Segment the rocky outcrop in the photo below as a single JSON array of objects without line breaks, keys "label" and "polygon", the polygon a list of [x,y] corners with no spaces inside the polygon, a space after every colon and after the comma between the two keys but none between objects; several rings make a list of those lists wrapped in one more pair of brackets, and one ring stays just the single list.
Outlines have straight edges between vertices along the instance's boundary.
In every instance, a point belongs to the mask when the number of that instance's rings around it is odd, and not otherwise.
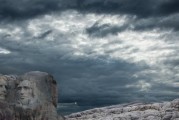
[{"label": "rocky outcrop", "polygon": [[174,100],[170,102],[154,103],[148,104],[140,103],[126,104],[110,106],[109,107],[97,108],[77,113],[72,114],[64,117],[57,114],[57,103],[58,99],[57,88],[57,84],[53,77],[47,73],[37,71],[33,71],[20,76],[12,75],[0,75],[0,120],[65,120],[63,119],[70,120],[179,120],[179,99]]},{"label": "rocky outcrop", "polygon": [[179,99],[177,99],[170,102],[157,103],[149,104],[138,103],[132,104],[116,105],[108,107],[98,108],[81,112],[72,114],[67,116],[66,117],[67,120],[179,120]]},{"label": "rocky outcrop", "polygon": [[57,84],[53,77],[47,73],[43,72],[36,71],[32,71],[20,76],[10,75],[0,75],[0,120],[63,120],[65,119],[61,116],[57,114],[57,110],[56,110],[58,98],[57,89]]}]

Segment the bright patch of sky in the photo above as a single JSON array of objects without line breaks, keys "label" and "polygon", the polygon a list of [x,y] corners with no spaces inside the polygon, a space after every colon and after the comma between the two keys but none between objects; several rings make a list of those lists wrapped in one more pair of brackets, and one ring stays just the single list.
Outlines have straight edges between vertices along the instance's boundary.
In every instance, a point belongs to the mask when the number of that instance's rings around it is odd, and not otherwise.
[{"label": "bright patch of sky", "polygon": [[[161,82],[168,84],[172,84],[172,81],[178,79],[179,76],[174,73],[179,72],[179,68],[175,68],[175,70],[170,69],[169,67],[163,63],[169,58],[167,57],[178,59],[176,55],[178,49],[179,41],[168,42],[173,33],[174,34],[172,30],[164,30],[157,28],[141,31],[134,30],[133,27],[126,29],[115,34],[109,34],[104,37],[97,37],[89,35],[86,30],[91,27],[97,24],[99,26],[106,26],[101,29],[111,28],[109,27],[116,26],[121,27],[125,24],[133,24],[129,22],[136,19],[136,16],[118,15],[107,15],[105,14],[97,15],[93,13],[83,14],[76,11],[69,10],[58,14],[51,14],[40,17],[27,21],[27,25],[13,25],[13,28],[10,24],[0,29],[0,33],[1,37],[4,37],[4,40],[10,41],[12,40],[19,41],[27,45],[32,46],[40,50],[43,54],[48,54],[49,51],[60,54],[66,54],[61,58],[68,59],[98,59],[102,57],[104,61],[109,62],[115,60],[123,60],[132,63],[139,64],[144,63],[156,69],[152,70],[148,70],[144,71],[134,74],[135,77],[141,76],[142,74],[150,76],[151,74],[157,76],[153,81],[157,82]],[[135,87],[141,88],[141,91],[145,91],[151,88],[152,84],[147,81],[140,81],[135,85],[127,85],[127,87]],[[0,48],[0,54],[9,54],[10,51]],[[174,38],[172,39],[176,39],[178,35],[176,33]],[[170,78],[175,75],[175,79]]]},{"label": "bright patch of sky", "polygon": [[8,50],[1,48],[0,49],[0,54],[9,54],[12,53]]}]

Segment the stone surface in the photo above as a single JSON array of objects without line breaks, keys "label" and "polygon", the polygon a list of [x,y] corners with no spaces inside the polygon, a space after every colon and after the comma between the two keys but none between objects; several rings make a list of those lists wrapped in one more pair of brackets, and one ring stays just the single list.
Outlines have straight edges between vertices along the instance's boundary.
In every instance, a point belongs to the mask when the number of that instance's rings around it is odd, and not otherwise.
[{"label": "stone surface", "polygon": [[32,71],[20,76],[14,75],[0,75],[0,120],[65,120],[63,119],[70,120],[179,120],[179,98],[169,102],[155,103],[148,104],[140,103],[136,103],[117,105],[107,107],[99,108],[92,109],[77,113],[72,114],[64,117],[60,115],[58,115],[56,110],[57,108],[58,95],[57,92],[57,84],[53,77],[47,73],[43,72],[36,71]]},{"label": "stone surface", "polygon": [[101,108],[97,108],[76,113],[66,116],[65,116],[67,120],[179,120],[179,99],[177,99],[170,102],[155,103],[149,104],[138,103],[132,104],[117,105],[106,107]]},{"label": "stone surface", "polygon": [[61,116],[57,114],[57,109],[56,111],[58,97],[57,90],[57,84],[55,80],[54,81],[53,76],[49,75],[48,73],[36,71],[32,71],[20,76],[14,75],[0,75],[0,120],[64,120],[64,117]]}]

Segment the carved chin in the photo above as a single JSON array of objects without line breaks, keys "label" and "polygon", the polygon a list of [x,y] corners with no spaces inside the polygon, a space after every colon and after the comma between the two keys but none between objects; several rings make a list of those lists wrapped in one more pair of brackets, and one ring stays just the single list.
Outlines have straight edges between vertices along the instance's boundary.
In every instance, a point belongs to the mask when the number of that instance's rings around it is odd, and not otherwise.
[{"label": "carved chin", "polygon": [[19,101],[20,103],[24,105],[28,105],[30,101],[30,99],[26,98],[21,98]]}]

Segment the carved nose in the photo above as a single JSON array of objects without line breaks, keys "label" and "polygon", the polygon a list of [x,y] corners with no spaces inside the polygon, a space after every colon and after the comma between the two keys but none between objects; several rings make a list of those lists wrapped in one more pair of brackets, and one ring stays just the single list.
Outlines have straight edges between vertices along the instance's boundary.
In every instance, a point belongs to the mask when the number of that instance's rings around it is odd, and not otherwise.
[{"label": "carved nose", "polygon": [[21,89],[20,94],[23,95],[24,93],[24,89]]},{"label": "carved nose", "polygon": [[20,96],[24,96],[24,93],[22,92],[20,92]]}]

